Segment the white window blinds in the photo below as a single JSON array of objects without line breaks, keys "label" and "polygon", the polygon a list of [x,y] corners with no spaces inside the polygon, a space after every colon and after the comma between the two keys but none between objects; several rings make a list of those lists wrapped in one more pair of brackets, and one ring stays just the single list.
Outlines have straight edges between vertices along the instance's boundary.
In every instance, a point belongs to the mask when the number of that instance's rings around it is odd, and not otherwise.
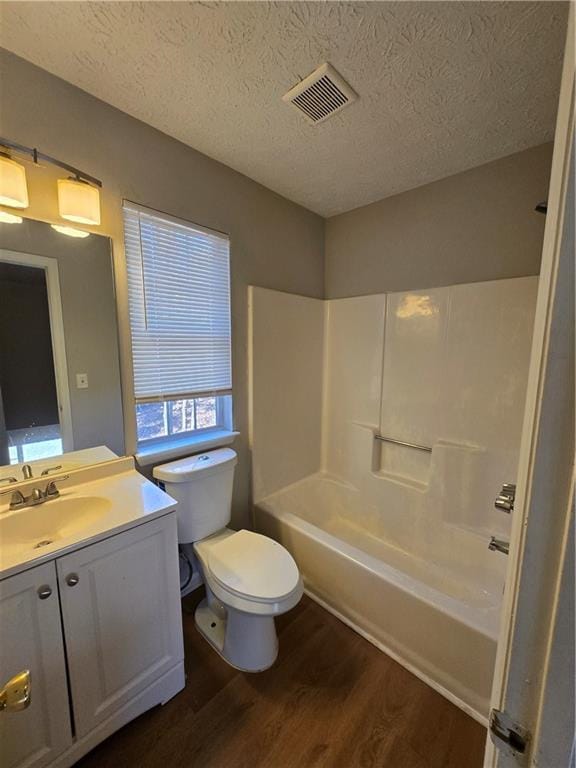
[{"label": "white window blinds", "polygon": [[207,230],[167,217],[133,204],[124,203],[125,246],[128,280],[128,291],[136,403],[231,393],[231,350],[229,240],[225,235]]}]

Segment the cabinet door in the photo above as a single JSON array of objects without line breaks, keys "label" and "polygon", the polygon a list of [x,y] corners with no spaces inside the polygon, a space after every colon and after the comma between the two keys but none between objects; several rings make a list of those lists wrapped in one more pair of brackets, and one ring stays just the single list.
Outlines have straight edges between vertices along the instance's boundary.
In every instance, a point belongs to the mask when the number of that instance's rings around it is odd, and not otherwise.
[{"label": "cabinet door", "polygon": [[14,675],[26,669],[30,671],[31,704],[21,711],[0,711],[0,765],[4,768],[39,768],[48,764],[71,744],[72,738],[65,662],[55,564],[51,562],[31,569],[0,582],[0,687],[4,686]]},{"label": "cabinet door", "polygon": [[77,736],[81,737],[120,708],[183,658],[182,626],[179,587],[178,557],[175,514],[171,514],[60,558],[57,562],[74,718]]}]

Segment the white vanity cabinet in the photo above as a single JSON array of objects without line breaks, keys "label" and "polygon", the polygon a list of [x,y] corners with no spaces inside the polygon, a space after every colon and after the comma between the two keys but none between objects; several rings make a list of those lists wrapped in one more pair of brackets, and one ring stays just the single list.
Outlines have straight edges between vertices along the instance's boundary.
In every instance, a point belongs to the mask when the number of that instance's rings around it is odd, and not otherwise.
[{"label": "white vanity cabinet", "polygon": [[139,694],[183,659],[183,651],[177,545],[173,528],[161,518],[120,535],[75,552],[57,560],[57,567],[75,726],[78,737],[84,736]]},{"label": "white vanity cabinet", "polygon": [[49,765],[54,759],[72,744],[72,736],[64,651],[55,563],[51,562],[31,569],[0,582],[0,688],[13,676],[27,669],[31,675],[31,702],[28,708],[15,712],[5,710],[0,712],[0,764],[2,768],[39,767]]},{"label": "white vanity cabinet", "polygon": [[0,686],[24,668],[31,671],[31,706],[18,712],[0,711],[0,765],[4,768],[38,768],[42,766],[70,766],[97,743],[147,709],[170,698],[184,686],[182,631],[175,513],[170,513],[69,553],[0,582]]}]

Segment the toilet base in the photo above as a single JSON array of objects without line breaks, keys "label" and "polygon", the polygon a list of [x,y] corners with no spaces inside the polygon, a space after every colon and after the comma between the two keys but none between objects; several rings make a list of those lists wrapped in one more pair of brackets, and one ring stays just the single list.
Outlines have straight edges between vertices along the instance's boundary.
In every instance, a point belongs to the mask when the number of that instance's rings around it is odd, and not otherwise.
[{"label": "toilet base", "polygon": [[195,612],[195,623],[200,633],[228,664],[242,671],[249,672],[259,672],[269,668],[277,658],[278,650],[278,642],[273,617],[248,614],[230,608],[226,608],[226,617],[222,618],[211,608],[206,597],[198,605]]}]

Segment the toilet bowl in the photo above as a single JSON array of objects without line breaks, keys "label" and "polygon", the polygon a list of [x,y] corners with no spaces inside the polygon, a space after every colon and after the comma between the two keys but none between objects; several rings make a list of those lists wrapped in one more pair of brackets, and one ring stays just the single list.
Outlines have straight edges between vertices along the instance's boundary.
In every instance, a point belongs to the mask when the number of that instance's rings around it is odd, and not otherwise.
[{"label": "toilet bowl", "polygon": [[277,657],[278,646],[274,617],[288,611],[298,603],[302,595],[302,582],[296,564],[291,556],[281,545],[262,535],[244,530],[237,532],[227,529],[195,544],[194,549],[200,563],[207,596],[196,611],[196,622],[199,630],[208,641],[232,666],[245,671],[261,671],[271,666]]},{"label": "toilet bowl", "polygon": [[167,492],[177,500],[178,534],[180,544],[192,544],[206,589],[206,597],[198,606],[195,613],[196,626],[202,635],[230,665],[247,672],[263,671],[274,663],[279,650],[274,618],[296,606],[303,593],[302,581],[296,563],[286,549],[268,537],[246,530],[234,531],[229,528],[233,473],[237,459],[234,450],[223,448],[154,468],[154,477],[162,482]]}]

